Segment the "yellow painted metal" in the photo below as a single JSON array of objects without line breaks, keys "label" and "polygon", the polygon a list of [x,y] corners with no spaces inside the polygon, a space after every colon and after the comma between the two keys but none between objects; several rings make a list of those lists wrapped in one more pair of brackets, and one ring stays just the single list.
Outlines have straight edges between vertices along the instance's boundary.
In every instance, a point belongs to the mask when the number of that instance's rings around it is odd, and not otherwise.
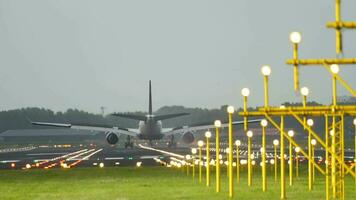
[{"label": "yellow painted metal", "polygon": [[[244,112],[247,112],[247,96],[244,96],[243,99],[243,106]],[[248,127],[248,121],[247,116],[244,116],[244,131],[247,131]]]},{"label": "yellow painted metal", "polygon": [[262,190],[265,191],[267,190],[267,182],[266,165],[266,127],[262,126],[262,150],[261,154],[262,158]]},{"label": "yellow painted metal", "polygon": [[295,155],[296,159],[296,178],[299,178],[299,154],[300,153],[296,152],[296,157]]},{"label": "yellow painted metal", "polygon": [[314,159],[312,157],[312,151],[311,138],[311,134],[312,133],[308,132],[308,156],[310,159],[308,161],[308,188],[310,192],[313,188],[312,179],[312,161],[314,161]]},{"label": "yellow painted metal", "polygon": [[[299,66],[297,62],[295,62],[294,65],[293,69],[294,75],[294,90],[297,91],[299,90]],[[293,43],[293,57],[294,61],[297,61],[298,59],[298,43]]]},{"label": "yellow painted metal", "polygon": [[199,181],[201,184],[202,180],[202,147],[197,148],[199,149]]},{"label": "yellow painted metal", "polygon": [[296,60],[292,59],[288,59],[286,62],[286,64],[295,66],[294,65],[296,64],[301,65],[317,65],[330,64],[334,64],[347,65],[356,64],[356,58],[322,58],[318,59],[300,59]]},{"label": "yellow painted metal", "polygon": [[[266,114],[264,117],[281,133],[282,133],[284,137],[288,139],[288,141],[292,143],[292,145],[300,148],[300,152],[303,156],[309,160],[311,160],[306,152],[305,153],[301,146],[297,143],[290,137],[288,135],[285,131],[280,131],[282,130],[280,126],[268,115]],[[312,163],[321,174],[325,175],[325,171],[318,165],[317,165],[313,160]],[[312,130],[311,133],[313,134]],[[309,129],[309,127],[306,128]]]},{"label": "yellow painted metal", "polygon": [[344,87],[346,89],[355,97],[356,97],[356,91],[343,79],[337,74],[333,74],[330,69],[330,65],[324,64],[324,67],[328,70],[331,75],[335,76],[335,77],[339,83],[341,83]]},{"label": "yellow painted metal", "polygon": [[216,136],[215,146],[216,150],[215,148],[216,154],[216,171],[215,169],[216,173],[216,192],[220,192],[221,181],[220,174],[220,136],[219,129],[220,128],[216,127],[215,132],[216,132],[215,136]]},{"label": "yellow painted metal", "polygon": [[[280,196],[281,199],[286,199],[285,182],[285,160],[284,141],[284,137],[282,133],[280,135],[280,162],[281,162],[280,166],[280,170],[281,176],[280,183],[281,187]],[[282,114],[280,123],[281,131],[279,132],[284,132],[284,117]]]},{"label": "yellow painted metal", "polygon": [[[330,161],[329,158],[329,154],[327,150],[325,150],[325,191],[326,199],[328,200],[329,198],[329,181],[330,177],[329,170]],[[325,115],[325,145],[327,148],[325,149],[329,148],[329,120],[328,115]]]},{"label": "yellow painted metal", "polygon": [[[355,169],[354,168],[355,171],[354,171],[356,175],[356,169],[355,165],[356,167],[356,123],[354,127],[355,131],[354,142],[355,143],[354,148],[355,153],[354,156],[354,166],[353,166]],[[356,189],[356,176],[354,177],[355,185],[355,191]],[[356,120],[355,118],[354,120]]]},{"label": "yellow painted metal", "polygon": [[252,156],[251,149],[252,144],[251,139],[251,137],[248,137],[248,152],[247,157],[248,155],[247,161],[248,159],[248,186],[251,186],[252,184],[252,171],[251,156]]},{"label": "yellow painted metal", "polygon": [[230,153],[227,155],[229,155],[228,164],[229,178],[228,176],[229,184],[229,197],[232,198],[234,194],[233,179],[233,165],[232,167],[233,159],[233,136],[232,117],[232,113],[230,113],[228,114],[229,120],[229,133],[228,137],[229,141],[228,140],[229,145],[229,149]]},{"label": "yellow painted metal", "polygon": [[345,21],[341,22],[328,22],[326,26],[328,27],[326,28],[337,28],[337,27],[349,29],[355,29],[356,27],[356,22],[348,22]]},{"label": "yellow painted metal", "polygon": [[298,106],[296,106],[286,107],[282,109],[278,107],[259,108],[258,111],[240,112],[239,115],[258,116],[264,116],[266,113],[270,116],[292,115],[294,114],[299,115],[317,116],[332,115],[334,114],[339,115],[344,114],[342,115],[351,116],[356,116],[356,105],[338,105],[333,107],[329,106],[306,106],[305,108]]},{"label": "yellow painted metal", "polygon": [[268,76],[264,76],[264,101],[265,107],[266,109],[269,105],[269,96],[268,81]]},{"label": "yellow painted metal", "polygon": [[[336,32],[336,53],[338,54],[342,53],[342,38],[341,27],[337,27],[335,28]],[[337,24],[341,21],[340,6],[340,1],[342,0],[336,0],[335,5],[335,21]]]},{"label": "yellow painted metal", "polygon": [[206,186],[208,186],[209,188],[210,184],[210,138],[208,137],[206,137]]},{"label": "yellow painted metal", "polygon": [[[306,127],[311,134],[312,134],[313,138],[315,138],[318,142],[332,157],[333,159],[333,155],[335,155],[334,157],[338,163],[339,163],[344,167],[346,171],[345,173],[350,173],[354,178],[356,175],[356,173],[353,172],[350,167],[343,162],[342,161],[340,157],[338,157],[334,152],[333,154],[332,148],[326,146],[324,142],[310,127]],[[294,118],[301,124],[303,124],[302,119],[298,116],[295,114],[293,114]],[[318,165],[316,165],[316,166],[318,170]],[[338,115],[335,115],[335,119],[336,117]],[[335,123],[335,128],[336,126],[336,122]],[[340,125],[339,122],[338,124]],[[321,172],[320,169],[319,171]],[[336,121],[336,119],[334,120]],[[323,174],[325,174],[324,172]],[[334,129],[334,126],[333,127]]]},{"label": "yellow painted metal", "polygon": [[278,167],[277,154],[277,147],[278,146],[274,145],[274,170],[275,178],[275,182],[277,182],[278,175],[277,171]]},{"label": "yellow painted metal", "polygon": [[195,158],[196,157],[192,156],[192,176],[193,182],[195,179]]},{"label": "yellow painted metal", "polygon": [[293,184],[293,156],[292,149],[293,151],[293,146],[291,142],[289,142],[289,185],[292,186]]},{"label": "yellow painted metal", "polygon": [[[314,186],[315,182],[315,167],[313,164],[312,169],[312,183]],[[315,148],[312,144],[311,148],[312,150],[312,159],[315,160]]]},{"label": "yellow painted metal", "polygon": [[337,82],[335,74],[334,74],[332,78],[332,92],[333,106],[335,107],[337,104],[337,86],[336,84]]},{"label": "yellow painted metal", "polygon": [[239,150],[239,146],[236,146],[236,169],[237,183],[240,183],[240,165]]}]

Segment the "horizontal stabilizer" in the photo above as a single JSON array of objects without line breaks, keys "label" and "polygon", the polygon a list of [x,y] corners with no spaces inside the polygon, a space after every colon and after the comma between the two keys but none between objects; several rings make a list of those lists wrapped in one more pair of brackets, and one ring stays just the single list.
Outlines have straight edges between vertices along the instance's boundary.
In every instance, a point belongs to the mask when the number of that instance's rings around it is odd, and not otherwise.
[{"label": "horizontal stabilizer", "polygon": [[114,116],[130,119],[142,121],[145,121],[146,119],[146,117],[144,116],[136,115],[128,114],[114,113],[110,115]]},{"label": "horizontal stabilizer", "polygon": [[154,117],[156,121],[157,120],[162,120],[174,118],[182,116],[189,115],[189,113],[178,113],[174,114],[160,115]]}]

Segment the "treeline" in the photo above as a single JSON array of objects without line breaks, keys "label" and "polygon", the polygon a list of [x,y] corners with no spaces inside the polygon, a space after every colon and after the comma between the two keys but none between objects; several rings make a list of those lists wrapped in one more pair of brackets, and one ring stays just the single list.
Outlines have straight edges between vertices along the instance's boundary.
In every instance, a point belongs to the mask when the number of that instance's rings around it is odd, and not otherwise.
[{"label": "treeline", "polygon": [[[0,112],[0,132],[17,129],[37,129],[44,128],[46,127],[32,126],[29,120],[36,121],[66,123],[83,123],[124,127],[133,128],[137,128],[138,122],[134,120],[126,119],[109,115],[103,116],[98,114],[94,114],[75,109],[69,109],[64,112],[53,112],[52,110],[41,108],[24,108]],[[177,113],[186,112],[191,114],[189,115],[167,120],[163,122],[164,127],[174,127],[211,122],[212,123],[215,119],[219,119],[223,121],[227,121],[226,104],[217,109],[188,108],[181,106],[163,106],[154,113],[156,115]],[[297,131],[301,131],[304,129],[291,117],[285,117],[285,127],[289,129],[293,129]],[[318,133],[322,133],[324,130],[325,120],[322,116],[321,118],[314,118],[315,124],[314,128]],[[353,132],[352,119],[350,118],[346,118],[346,135],[353,136]],[[148,114],[144,112],[132,112],[127,114],[143,115]],[[299,103],[283,103],[287,106],[299,106]],[[236,114],[233,120],[242,120],[242,118]],[[307,105],[321,105],[316,102],[311,102]],[[279,123],[279,116],[274,119]],[[249,108],[249,110],[255,110],[258,108]],[[237,111],[243,111],[240,107]]]}]

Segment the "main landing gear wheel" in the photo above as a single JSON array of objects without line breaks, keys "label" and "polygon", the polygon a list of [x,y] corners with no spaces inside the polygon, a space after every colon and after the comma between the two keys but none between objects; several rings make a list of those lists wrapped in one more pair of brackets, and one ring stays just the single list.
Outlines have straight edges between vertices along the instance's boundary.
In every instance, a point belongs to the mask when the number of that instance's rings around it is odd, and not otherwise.
[{"label": "main landing gear wheel", "polygon": [[132,150],[133,148],[133,142],[131,142],[131,137],[129,136],[127,136],[127,141],[125,143],[125,148],[126,150],[129,146]]},{"label": "main landing gear wheel", "polygon": [[174,141],[174,137],[172,134],[170,140],[168,143],[168,148],[176,148],[177,147],[177,143]]}]

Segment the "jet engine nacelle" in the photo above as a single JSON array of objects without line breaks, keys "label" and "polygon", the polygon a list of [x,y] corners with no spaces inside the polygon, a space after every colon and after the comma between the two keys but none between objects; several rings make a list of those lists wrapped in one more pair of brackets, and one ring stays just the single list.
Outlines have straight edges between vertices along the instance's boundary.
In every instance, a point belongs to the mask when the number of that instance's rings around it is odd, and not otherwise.
[{"label": "jet engine nacelle", "polygon": [[110,132],[108,134],[107,132],[106,138],[107,142],[111,145],[113,145],[117,143],[118,143],[119,139],[119,137],[116,133]]},{"label": "jet engine nacelle", "polygon": [[194,142],[195,138],[193,134],[191,133],[193,132],[188,132],[190,131],[186,132],[185,132],[182,137],[182,141],[187,144],[192,144],[190,143]]}]

